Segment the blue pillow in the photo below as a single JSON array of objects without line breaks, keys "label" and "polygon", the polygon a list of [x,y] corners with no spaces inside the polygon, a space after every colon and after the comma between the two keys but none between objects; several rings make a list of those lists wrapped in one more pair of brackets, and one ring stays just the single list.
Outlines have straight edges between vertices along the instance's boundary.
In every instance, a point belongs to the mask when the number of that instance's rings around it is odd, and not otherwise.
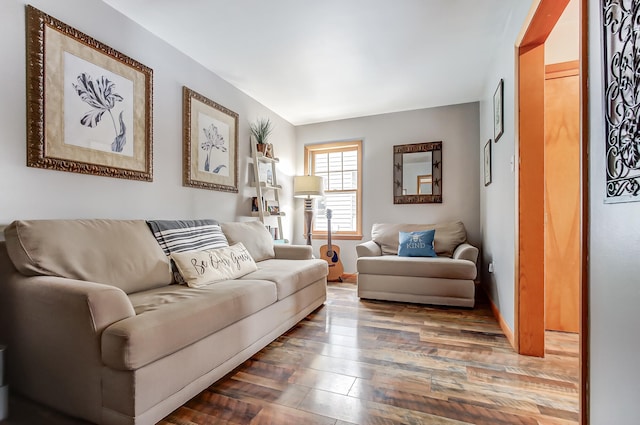
[{"label": "blue pillow", "polygon": [[410,232],[399,232],[399,237],[398,256],[407,257],[437,257],[436,253],[434,249],[434,243],[435,229],[431,230]]}]

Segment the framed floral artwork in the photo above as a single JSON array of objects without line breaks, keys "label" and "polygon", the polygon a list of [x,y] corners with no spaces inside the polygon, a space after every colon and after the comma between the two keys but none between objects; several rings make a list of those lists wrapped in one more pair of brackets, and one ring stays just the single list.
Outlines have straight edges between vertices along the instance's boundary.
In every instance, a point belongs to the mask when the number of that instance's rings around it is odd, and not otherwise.
[{"label": "framed floral artwork", "polygon": [[187,87],[183,87],[183,182],[185,186],[238,193],[237,176],[238,118],[238,114],[224,107]]},{"label": "framed floral artwork", "polygon": [[62,22],[31,6],[26,6],[27,54],[27,165],[33,167],[147,181],[152,181],[152,86],[153,70]]}]

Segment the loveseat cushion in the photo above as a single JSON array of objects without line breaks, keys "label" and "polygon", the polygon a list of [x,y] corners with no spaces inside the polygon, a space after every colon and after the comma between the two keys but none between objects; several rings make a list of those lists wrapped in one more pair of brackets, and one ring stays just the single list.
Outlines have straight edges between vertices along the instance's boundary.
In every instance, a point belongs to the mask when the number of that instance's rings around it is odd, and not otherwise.
[{"label": "loveseat cushion", "polygon": [[371,257],[362,257],[357,259],[357,269],[359,274],[367,274],[397,276],[402,276],[474,280],[478,272],[476,266],[473,262],[466,260],[459,260],[446,258],[430,257],[402,257],[387,255],[389,256]]},{"label": "loveseat cushion", "polygon": [[55,276],[116,286],[126,293],[130,293],[171,284],[171,274],[169,262],[143,220],[104,220],[100,219],[78,220],[39,220],[15,221],[5,229],[5,236],[8,253],[14,265],[23,275],[32,276],[40,275]]},{"label": "loveseat cushion", "polygon": [[399,242],[398,255],[402,257],[436,257],[437,255],[434,249],[434,240],[435,230],[425,230],[427,231],[405,232],[399,232]]},{"label": "loveseat cushion", "polygon": [[106,328],[102,336],[102,359],[105,365],[118,370],[134,370],[183,348],[276,302],[276,285],[272,282],[253,280],[230,280],[216,283],[199,288],[190,288],[179,284],[133,294],[129,296],[137,315],[120,321]]},{"label": "loveseat cushion", "polygon": [[377,223],[372,226],[372,240],[381,246],[383,255],[397,255],[399,242],[399,232],[411,232],[435,229],[434,247],[436,254],[440,256],[451,257],[456,247],[460,244],[466,241],[466,230],[462,222],[452,222],[433,224],[408,224],[386,223]]},{"label": "loveseat cushion", "polygon": [[257,263],[258,270],[242,277],[239,279],[257,279],[270,281],[275,283],[277,287],[277,293],[278,301],[327,276],[328,272],[327,262],[319,259],[301,260],[271,259]]}]

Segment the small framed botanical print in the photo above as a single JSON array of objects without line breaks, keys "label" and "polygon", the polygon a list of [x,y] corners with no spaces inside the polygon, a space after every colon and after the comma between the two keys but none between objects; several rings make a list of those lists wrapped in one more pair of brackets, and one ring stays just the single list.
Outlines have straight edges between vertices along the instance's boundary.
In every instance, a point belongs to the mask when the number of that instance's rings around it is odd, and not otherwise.
[{"label": "small framed botanical print", "polygon": [[492,164],[491,151],[492,150],[491,145],[491,139],[484,145],[484,185],[487,186],[492,182],[492,172],[491,168]]},{"label": "small framed botanical print", "polygon": [[493,98],[493,105],[494,127],[494,139],[496,143],[500,137],[501,137],[504,131],[504,102],[503,97],[504,87],[504,83],[503,79],[501,79],[495,92]]}]

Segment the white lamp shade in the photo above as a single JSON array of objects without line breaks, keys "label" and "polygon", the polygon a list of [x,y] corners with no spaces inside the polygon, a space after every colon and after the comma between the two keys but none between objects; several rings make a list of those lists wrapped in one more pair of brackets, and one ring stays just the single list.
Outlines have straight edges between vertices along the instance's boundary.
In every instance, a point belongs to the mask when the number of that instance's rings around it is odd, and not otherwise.
[{"label": "white lamp shade", "polygon": [[319,176],[306,176],[294,176],[294,197],[301,198],[313,198],[320,197],[324,196],[324,191],[323,178]]}]

